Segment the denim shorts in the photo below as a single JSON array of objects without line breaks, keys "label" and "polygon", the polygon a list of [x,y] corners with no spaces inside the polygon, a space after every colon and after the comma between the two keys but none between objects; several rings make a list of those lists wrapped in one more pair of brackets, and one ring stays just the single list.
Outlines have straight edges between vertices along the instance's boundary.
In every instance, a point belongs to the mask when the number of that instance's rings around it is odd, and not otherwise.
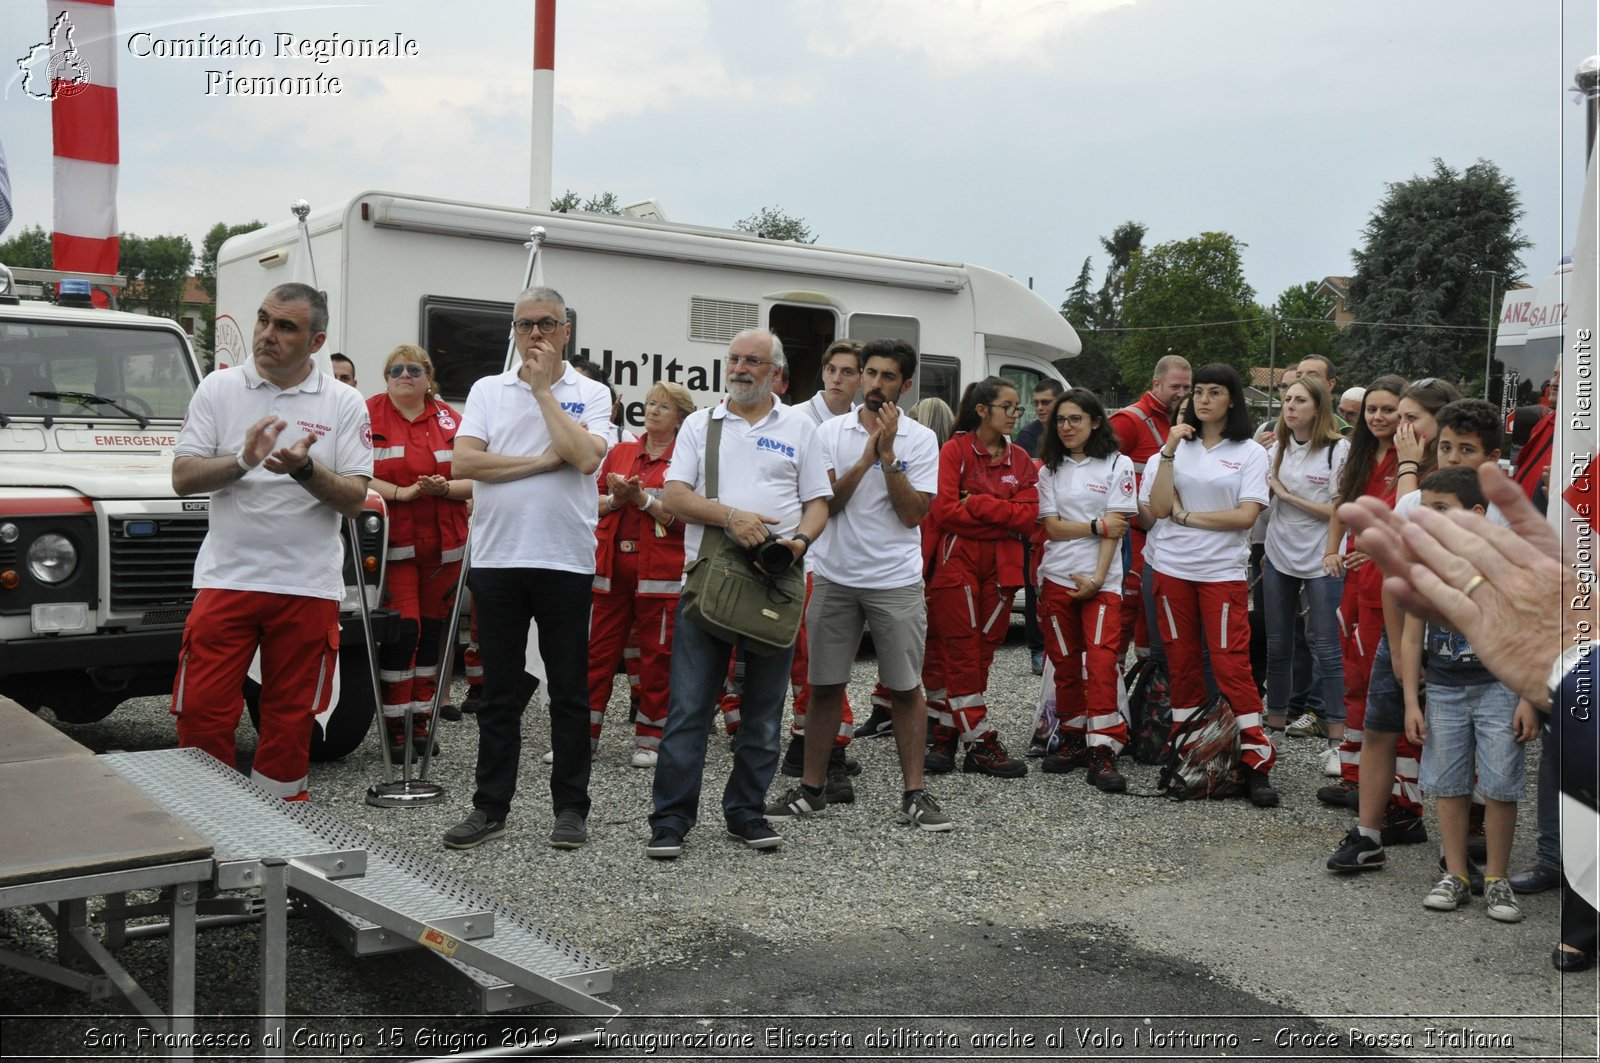
[{"label": "denim shorts", "polygon": [[1367,692],[1366,713],[1363,730],[1393,733],[1403,733],[1405,729],[1405,707],[1402,689],[1394,672],[1387,638],[1385,634],[1380,639],[1374,655]]},{"label": "denim shorts", "polygon": [[1423,746],[1419,782],[1424,791],[1436,797],[1459,797],[1469,795],[1474,789],[1474,765],[1478,790],[1488,799],[1515,803],[1523,798],[1525,786],[1524,747],[1513,738],[1512,722],[1518,696],[1503,684],[1493,682],[1460,687],[1428,686],[1426,707],[1427,739]]}]

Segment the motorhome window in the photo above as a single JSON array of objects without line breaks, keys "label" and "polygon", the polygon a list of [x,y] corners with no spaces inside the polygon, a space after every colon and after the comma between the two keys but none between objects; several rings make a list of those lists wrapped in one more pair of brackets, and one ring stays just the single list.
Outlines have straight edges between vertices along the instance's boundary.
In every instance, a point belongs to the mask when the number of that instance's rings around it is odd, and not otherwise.
[{"label": "motorhome window", "polygon": [[45,391],[76,391],[111,399],[141,415],[161,419],[182,419],[197,384],[191,365],[179,337],[169,330],[71,325],[7,324],[0,332],[0,410],[9,415],[57,414],[92,417],[96,420],[121,420],[127,417],[113,407],[41,400],[29,393]]},{"label": "motorhome window", "polygon": [[937,398],[942,400],[954,411],[958,408],[962,384],[959,358],[924,354],[919,356],[919,367],[915,378],[916,388],[915,402],[928,398]]},{"label": "motorhome window", "polygon": [[1001,368],[999,375],[1013,384],[1021,397],[1022,408],[1017,423],[1017,431],[1036,420],[1032,403],[1033,390],[1045,377],[1036,369],[1012,365],[1006,365]]},{"label": "motorhome window", "polygon": [[[463,403],[473,383],[484,377],[498,374],[505,370],[513,303],[423,296],[420,328],[421,342],[435,366],[437,384],[442,399]],[[569,306],[568,313],[572,331],[564,356],[570,357],[578,335],[577,314]]]},{"label": "motorhome window", "polygon": [[848,333],[850,338],[863,343],[877,339],[898,339],[906,341],[915,349],[920,349],[920,325],[916,318],[903,316],[860,313],[850,315]]},{"label": "motorhome window", "polygon": [[838,335],[838,316],[834,310],[824,307],[777,304],[770,307],[768,327],[783,343],[791,384],[784,400],[791,405],[797,405],[810,399],[818,390],[822,354]]}]

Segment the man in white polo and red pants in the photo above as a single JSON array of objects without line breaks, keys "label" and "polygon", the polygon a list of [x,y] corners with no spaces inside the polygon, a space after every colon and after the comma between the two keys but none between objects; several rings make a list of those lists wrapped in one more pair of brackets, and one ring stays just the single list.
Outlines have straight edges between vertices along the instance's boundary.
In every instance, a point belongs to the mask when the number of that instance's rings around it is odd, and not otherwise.
[{"label": "man in white polo and red pants", "polygon": [[311,357],[325,341],[328,310],[323,294],[303,284],[284,284],[269,292],[257,313],[250,361],[204,377],[190,405],[175,450],[171,484],[178,495],[210,493],[210,527],[196,561],[194,587],[199,591],[186,623],[172,703],[181,747],[199,747],[232,767],[246,671],[258,648],[261,654],[260,729],[251,779],[285,800],[306,800],[313,718],[328,707],[337,662],[344,583],[340,519],[361,513],[372,471],[371,433],[362,394],[316,368]]}]

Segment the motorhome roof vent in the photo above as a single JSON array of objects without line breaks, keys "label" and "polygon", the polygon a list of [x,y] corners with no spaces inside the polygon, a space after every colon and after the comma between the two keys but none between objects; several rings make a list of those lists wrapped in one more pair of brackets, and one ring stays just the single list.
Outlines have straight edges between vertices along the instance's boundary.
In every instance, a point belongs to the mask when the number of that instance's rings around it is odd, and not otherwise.
[{"label": "motorhome roof vent", "polygon": [[759,304],[714,299],[695,296],[691,298],[691,311],[689,339],[700,341],[727,343],[744,330],[759,327]]}]

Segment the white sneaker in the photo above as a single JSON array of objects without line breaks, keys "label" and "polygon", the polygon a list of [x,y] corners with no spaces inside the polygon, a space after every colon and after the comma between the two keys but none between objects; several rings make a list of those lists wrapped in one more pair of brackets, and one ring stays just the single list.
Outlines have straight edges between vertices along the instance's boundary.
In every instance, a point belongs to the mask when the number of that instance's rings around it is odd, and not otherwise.
[{"label": "white sneaker", "polygon": [[630,764],[636,768],[653,768],[657,765],[658,755],[657,749],[647,748],[638,748],[631,758]]},{"label": "white sneaker", "polygon": [[1342,774],[1342,770],[1339,749],[1331,747],[1324,753],[1322,765],[1323,775],[1330,778],[1339,778]]},{"label": "white sneaker", "polygon": [[549,765],[553,765],[554,759],[554,754],[552,749],[544,753],[541,758],[542,763]]},{"label": "white sneaker", "polygon": [[1325,737],[1327,733],[1325,722],[1317,714],[1306,712],[1287,724],[1286,731],[1288,735],[1296,737]]}]

